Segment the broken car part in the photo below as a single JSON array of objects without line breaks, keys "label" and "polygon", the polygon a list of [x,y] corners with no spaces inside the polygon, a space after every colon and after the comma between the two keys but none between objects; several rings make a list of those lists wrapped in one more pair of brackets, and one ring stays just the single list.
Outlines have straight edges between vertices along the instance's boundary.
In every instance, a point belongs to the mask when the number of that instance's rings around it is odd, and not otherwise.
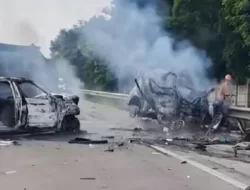
[{"label": "broken car part", "polygon": [[73,144],[106,144],[109,142],[106,140],[91,140],[91,139],[76,137],[78,138],[76,138],[72,140],[68,141],[68,143]]},{"label": "broken car part", "polygon": [[[76,116],[80,114],[80,109],[77,105],[79,98],[75,96],[68,97],[64,96],[61,98],[47,91],[32,81],[28,79],[23,78],[7,77],[0,77],[0,120],[5,126],[19,130],[27,130],[31,128],[53,129],[59,131],[67,129],[68,130],[75,130],[75,128],[80,128],[80,124]],[[65,124],[64,120],[67,120],[67,123]],[[73,129],[71,128],[73,125]]]}]

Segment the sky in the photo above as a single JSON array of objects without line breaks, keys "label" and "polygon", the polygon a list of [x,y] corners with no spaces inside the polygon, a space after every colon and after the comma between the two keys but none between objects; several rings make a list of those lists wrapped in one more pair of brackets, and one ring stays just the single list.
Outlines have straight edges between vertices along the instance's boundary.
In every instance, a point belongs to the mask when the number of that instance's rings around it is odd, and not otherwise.
[{"label": "sky", "polygon": [[0,43],[5,43],[21,45],[29,45],[33,43],[41,47],[41,52],[47,57],[49,57],[50,51],[49,52],[50,41],[54,39],[58,33],[62,28],[70,28],[80,20],[88,21],[92,17],[101,13],[102,9],[110,5],[112,0],[0,0]]}]

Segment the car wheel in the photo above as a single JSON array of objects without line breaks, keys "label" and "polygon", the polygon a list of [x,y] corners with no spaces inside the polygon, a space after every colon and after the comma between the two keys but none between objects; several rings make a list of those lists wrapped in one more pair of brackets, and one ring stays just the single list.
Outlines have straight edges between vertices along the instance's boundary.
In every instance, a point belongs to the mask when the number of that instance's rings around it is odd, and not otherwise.
[{"label": "car wheel", "polygon": [[65,116],[61,124],[61,131],[64,132],[79,132],[80,130],[80,122],[78,118],[74,116]]}]

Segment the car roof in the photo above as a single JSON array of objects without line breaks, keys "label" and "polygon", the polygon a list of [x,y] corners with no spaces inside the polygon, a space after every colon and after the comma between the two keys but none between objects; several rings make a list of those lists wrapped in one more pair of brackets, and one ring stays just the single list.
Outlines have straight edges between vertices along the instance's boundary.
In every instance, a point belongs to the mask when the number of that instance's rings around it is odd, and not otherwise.
[{"label": "car roof", "polygon": [[10,81],[17,82],[32,82],[32,80],[26,78],[18,77],[1,77],[0,75],[0,82],[6,82]]}]

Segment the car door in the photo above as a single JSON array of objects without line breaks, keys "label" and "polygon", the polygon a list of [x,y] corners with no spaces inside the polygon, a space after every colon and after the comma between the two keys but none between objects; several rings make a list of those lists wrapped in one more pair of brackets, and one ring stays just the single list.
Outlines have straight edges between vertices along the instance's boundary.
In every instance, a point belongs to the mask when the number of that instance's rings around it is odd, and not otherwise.
[{"label": "car door", "polygon": [[7,81],[0,81],[0,126],[6,126],[12,128],[16,125],[16,118],[17,118],[15,114],[16,107],[15,98],[15,94],[13,93],[13,89],[10,82],[6,80]]},{"label": "car door", "polygon": [[18,89],[16,83],[12,81],[13,82],[10,82],[13,93],[15,104],[15,114],[16,126],[17,128],[23,126],[25,126],[27,121],[26,122],[26,118],[25,116],[27,111],[23,102],[22,96],[21,95]]},{"label": "car door", "polygon": [[[28,123],[28,127],[41,127],[39,128],[53,127],[56,125],[57,119],[57,112],[55,108],[54,104],[52,104],[52,100],[49,94],[48,94],[35,84],[31,82],[21,82],[18,84],[22,94],[24,96],[26,103],[28,111],[28,118],[27,116]],[[40,96],[38,95],[44,94],[44,96]]]}]

